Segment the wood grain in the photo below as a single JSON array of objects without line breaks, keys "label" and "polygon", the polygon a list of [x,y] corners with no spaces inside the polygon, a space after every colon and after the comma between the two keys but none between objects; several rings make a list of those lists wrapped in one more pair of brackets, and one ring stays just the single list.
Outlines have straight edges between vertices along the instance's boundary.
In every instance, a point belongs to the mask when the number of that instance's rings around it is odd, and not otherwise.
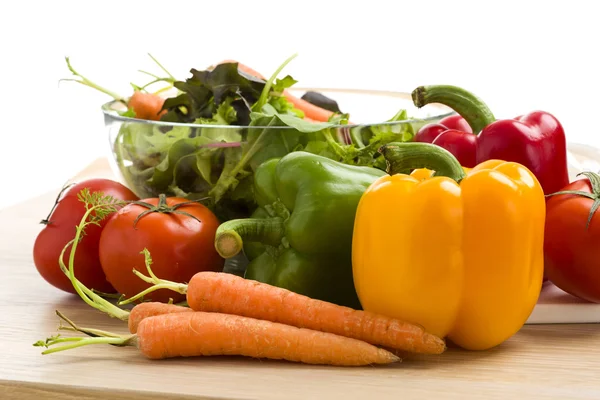
[{"label": "wood grain", "polygon": [[[59,310],[82,325],[123,333],[127,330],[124,323],[110,318],[90,308],[75,296],[61,292],[45,283],[38,275],[32,261],[31,250],[35,236],[42,227],[38,223],[52,206],[57,190],[0,212],[0,322],[0,399],[104,399],[110,396],[119,399],[183,399],[190,398],[213,399],[273,399],[342,398],[346,399],[385,398],[504,399],[537,398],[600,399],[600,324],[529,325],[498,348],[483,352],[467,352],[452,348],[441,356],[413,357],[393,366],[358,368],[315,367],[289,363],[231,357],[182,359],[158,361],[147,360],[134,349],[105,346],[95,346],[44,356],[32,344],[55,333],[58,321],[54,311]],[[109,173],[105,162],[100,160],[84,174],[89,176]]]}]

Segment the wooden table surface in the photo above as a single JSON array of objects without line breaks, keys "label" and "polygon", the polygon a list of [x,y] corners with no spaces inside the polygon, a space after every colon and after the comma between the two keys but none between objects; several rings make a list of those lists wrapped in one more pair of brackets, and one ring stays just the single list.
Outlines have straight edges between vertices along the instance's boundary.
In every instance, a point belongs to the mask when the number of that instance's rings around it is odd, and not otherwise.
[{"label": "wooden table surface", "polygon": [[[57,190],[0,212],[0,399],[107,399],[177,399],[181,398],[224,399],[288,399],[339,398],[352,399],[447,398],[510,399],[525,398],[600,399],[600,324],[562,325],[528,325],[508,341],[493,350],[482,352],[470,352],[452,349],[439,356],[417,357],[392,366],[351,368],[317,367],[283,362],[252,360],[233,357],[181,359],[148,361],[133,348],[94,346],[43,356],[40,348],[31,346],[36,341],[55,334],[58,323],[55,310],[59,310],[82,325],[126,333],[125,323],[110,318],[88,307],[77,297],[62,292],[45,283],[37,273],[32,261],[32,248],[35,237],[41,228],[38,223],[52,206]],[[109,176],[110,172],[105,160],[99,160],[80,176]]]}]

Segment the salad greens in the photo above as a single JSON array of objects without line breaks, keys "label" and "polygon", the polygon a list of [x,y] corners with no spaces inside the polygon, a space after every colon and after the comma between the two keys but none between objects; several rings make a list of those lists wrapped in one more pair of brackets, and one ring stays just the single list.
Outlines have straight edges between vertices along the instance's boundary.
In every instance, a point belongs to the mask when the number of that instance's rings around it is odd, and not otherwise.
[{"label": "salad greens", "polygon": [[[278,158],[294,151],[305,151],[324,156],[347,164],[369,166],[384,169],[386,164],[377,151],[380,146],[393,141],[410,141],[415,134],[412,124],[349,125],[349,115],[334,111],[328,121],[318,123],[304,118],[304,112],[287,99],[285,91],[298,82],[290,76],[278,77],[284,67],[293,59],[295,55],[286,60],[268,80],[246,73],[234,62],[220,64],[205,70],[190,69],[191,76],[184,81],[176,80],[159,64],[169,76],[165,79],[149,73],[156,81],[167,82],[177,89],[177,94],[164,100],[162,121],[176,124],[167,126],[134,119],[121,122],[113,149],[119,167],[129,187],[142,197],[154,197],[161,193],[191,198],[205,198],[208,206],[223,220],[249,216],[255,208],[253,188],[253,173],[261,163],[271,158]],[[387,122],[401,121],[409,118],[405,110],[401,110]],[[132,85],[139,90],[144,90],[147,86]],[[177,124],[202,124],[202,127]],[[121,115],[131,116],[131,109]]]},{"label": "salad greens", "polygon": [[164,121],[189,123],[212,118],[218,113],[218,108],[226,103],[226,110],[221,110],[221,117],[224,112],[230,113],[232,122],[242,126],[249,123],[250,104],[256,103],[265,86],[265,81],[240,72],[235,63],[217,65],[212,71],[199,71],[195,69],[191,69],[192,76],[185,81],[175,81],[173,86],[183,92],[176,97],[167,99],[164,104],[163,108],[169,110],[162,119]]}]

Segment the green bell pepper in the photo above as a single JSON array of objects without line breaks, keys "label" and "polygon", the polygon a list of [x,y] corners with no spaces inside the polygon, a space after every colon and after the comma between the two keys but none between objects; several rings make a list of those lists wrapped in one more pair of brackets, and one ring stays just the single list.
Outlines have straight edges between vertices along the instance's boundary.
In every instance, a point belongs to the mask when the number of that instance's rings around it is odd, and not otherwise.
[{"label": "green bell pepper", "polygon": [[216,233],[215,248],[225,258],[233,257],[243,249],[250,260],[245,273],[245,278],[260,281],[318,299],[360,309],[360,304],[354,288],[351,257],[354,220],[359,200],[369,185],[386,172],[374,168],[348,165],[327,158],[298,150],[281,158],[268,160],[258,167],[254,175],[255,197],[259,206],[251,218],[231,220],[221,224]]}]

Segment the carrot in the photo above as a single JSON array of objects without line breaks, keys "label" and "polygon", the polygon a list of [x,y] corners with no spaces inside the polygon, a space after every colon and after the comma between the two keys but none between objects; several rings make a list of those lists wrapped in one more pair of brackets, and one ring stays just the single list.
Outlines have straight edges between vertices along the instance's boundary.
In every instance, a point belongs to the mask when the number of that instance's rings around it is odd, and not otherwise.
[{"label": "carrot", "polygon": [[446,348],[444,340],[427,332],[420,326],[407,322],[368,312],[362,311],[307,297],[285,289],[240,277],[232,274],[204,271],[194,275],[188,285],[162,280],[156,277],[151,271],[151,259],[148,251],[144,250],[147,268],[150,276],[146,276],[134,270],[137,276],[154,285],[143,292],[120,303],[125,304],[133,301],[158,288],[166,288],[186,295],[188,304],[194,311],[225,313],[275,322],[340,335],[397,350],[427,354],[442,354]]},{"label": "carrot", "polygon": [[297,97],[291,94],[285,89],[284,95],[294,106],[296,108],[304,112],[305,117],[314,121],[327,122],[332,115],[334,115],[334,112],[322,108],[311,103],[307,101]]},{"label": "carrot", "polygon": [[387,364],[400,361],[400,358],[387,351],[358,340],[323,332],[309,330],[273,322],[226,314],[197,312],[159,315],[147,318],[141,321],[136,334],[123,336],[92,329],[80,328],[57,312],[72,327],[67,329],[100,336],[89,338],[68,338],[54,337],[36,343],[35,346],[49,347],[59,343],[72,342],[66,345],[46,350],[41,354],[48,354],[92,344],[110,344],[120,346],[136,346],[148,359],[162,359],[180,357],[238,355],[255,358],[263,358],[305,363],[344,366],[359,366],[375,364]]},{"label": "carrot", "polygon": [[139,91],[135,91],[126,104],[135,112],[135,118],[147,120],[159,120],[162,115],[166,113],[166,110],[162,110],[165,99],[158,95],[151,93],[144,93]]},{"label": "carrot", "polygon": [[[322,108],[291,94],[288,90],[284,90],[283,94],[294,106],[296,108],[304,112],[305,119],[320,122],[327,122],[334,112]],[[263,75],[246,65],[234,60],[224,60],[217,64],[230,63],[238,63],[238,69],[246,73],[262,79],[266,79]]]},{"label": "carrot", "polygon": [[178,305],[156,302],[147,302],[141,303],[133,307],[128,317],[128,328],[130,333],[136,333],[141,322],[141,321],[154,316],[177,313],[192,313],[193,311],[191,308]]}]

